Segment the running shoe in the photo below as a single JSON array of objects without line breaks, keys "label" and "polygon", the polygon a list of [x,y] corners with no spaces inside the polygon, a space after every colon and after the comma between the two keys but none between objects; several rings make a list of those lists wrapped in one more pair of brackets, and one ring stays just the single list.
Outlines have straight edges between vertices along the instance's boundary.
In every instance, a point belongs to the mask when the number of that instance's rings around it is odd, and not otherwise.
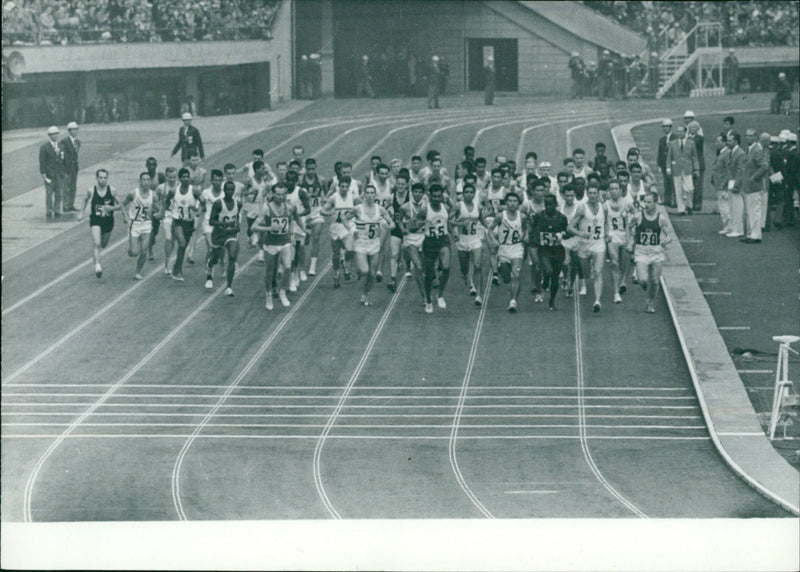
[{"label": "running shoe", "polygon": [[534,302],[537,303],[542,303],[544,300],[543,296],[541,293],[537,293],[534,297]]},{"label": "running shoe", "polygon": [[566,290],[566,297],[569,298],[573,297],[573,289],[574,288],[570,287]]},{"label": "running shoe", "polygon": [[360,304],[364,306],[370,306],[372,305],[367,296],[366,295],[362,295],[361,297]]},{"label": "running shoe", "polygon": [[316,273],[315,269],[311,268],[310,268],[307,274],[309,276],[316,276],[317,273]]},{"label": "running shoe", "polygon": [[479,295],[477,295],[474,300],[474,305],[477,307],[481,307],[482,305],[482,297]]},{"label": "running shoe", "polygon": [[548,305],[548,307],[550,311],[554,311],[558,309],[556,307],[554,303],[555,302],[549,302]]},{"label": "running shoe", "polygon": [[517,304],[515,299],[510,300],[507,311],[508,310],[509,313],[516,313],[517,309]]},{"label": "running shoe", "polygon": [[404,276],[407,278],[411,278],[412,277],[412,273],[410,271],[406,271]]},{"label": "running shoe", "polygon": [[432,303],[425,302],[425,312],[429,314],[432,314],[434,310],[433,305]]},{"label": "running shoe", "polygon": [[444,298],[440,296],[438,297],[437,298],[437,304],[440,309],[446,309],[446,302]]},{"label": "running shoe", "polygon": [[103,272],[100,264],[98,263],[96,264],[95,265],[95,274],[98,279],[102,277]]},{"label": "running shoe", "polygon": [[647,310],[646,308],[647,313],[655,313],[655,311],[654,306],[650,303],[647,304]]},{"label": "running shoe", "polygon": [[350,281],[351,279],[351,274],[349,270],[345,270],[344,275],[345,282],[346,281]]},{"label": "running shoe", "polygon": [[601,308],[601,306],[599,302],[595,302],[593,306],[593,312],[596,313],[600,312]]},{"label": "running shoe", "polygon": [[499,277],[497,273],[493,273],[492,281],[493,285],[498,286],[500,282],[499,281]]},{"label": "running shoe", "polygon": [[279,292],[279,296],[281,304],[285,307],[289,307],[290,306],[290,302],[286,295],[285,291],[284,290],[280,290]]},{"label": "running shoe", "polygon": [[587,294],[587,290],[586,285],[584,281],[582,281],[579,293],[579,295],[583,296]]},{"label": "running shoe", "polygon": [[333,282],[334,288],[339,288],[340,286],[340,278],[338,274],[338,272],[334,277],[334,284]]},{"label": "running shoe", "polygon": [[225,295],[231,297],[235,296],[234,295],[232,288],[228,287],[227,287],[225,291]]},{"label": "running shoe", "polygon": [[306,272],[302,270],[300,270],[299,274],[299,278],[301,282],[304,282],[308,280],[308,276]]},{"label": "running shoe", "polygon": [[392,293],[396,292],[397,288],[397,283],[396,279],[392,279],[387,285],[387,289]]},{"label": "running shoe", "polygon": [[297,292],[297,285],[294,279],[290,278],[290,282],[289,287],[290,292]]},{"label": "running shoe", "polygon": [[151,261],[155,260],[155,258],[152,252],[149,252],[148,256],[148,260]]},{"label": "running shoe", "polygon": [[258,262],[262,263],[265,261],[264,258],[264,252],[263,250],[259,250],[257,257]]},{"label": "running shoe", "polygon": [[267,292],[266,295],[266,304],[265,306],[267,310],[273,310],[274,306],[271,292]]},{"label": "running shoe", "polygon": [[622,302],[622,298],[620,294],[619,293],[615,293],[614,296],[614,303],[620,303]]},{"label": "running shoe", "polygon": [[381,271],[377,271],[375,277],[376,282],[381,283],[383,279],[383,276]]},{"label": "running shoe", "polygon": [[179,282],[183,282],[184,280],[184,276],[183,278],[182,274],[174,274],[173,272],[172,277],[172,279]]},{"label": "running shoe", "polygon": [[625,284],[621,284],[619,290],[619,294],[625,294],[627,290],[627,288]]},{"label": "running shoe", "polygon": [[194,265],[195,263],[194,259],[192,257],[188,257],[187,256],[186,261],[189,265]]},{"label": "running shoe", "polygon": [[205,282],[205,288],[208,290],[212,290],[213,288],[213,283],[212,279],[208,278]]},{"label": "running shoe", "polygon": [[473,297],[477,295],[477,293],[478,293],[476,288],[474,285],[470,285],[469,290],[469,296]]},{"label": "running shoe", "polygon": [[143,276],[139,273],[137,273],[134,277],[135,280],[142,280],[143,278]]}]

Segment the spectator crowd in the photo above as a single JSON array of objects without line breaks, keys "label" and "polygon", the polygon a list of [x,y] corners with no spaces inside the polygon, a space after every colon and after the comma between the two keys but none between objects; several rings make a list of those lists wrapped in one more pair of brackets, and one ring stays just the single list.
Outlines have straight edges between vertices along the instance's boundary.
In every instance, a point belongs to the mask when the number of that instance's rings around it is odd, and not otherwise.
[{"label": "spectator crowd", "polygon": [[651,43],[650,50],[660,52],[670,45],[674,45],[681,35],[688,34],[698,22],[719,22],[722,26],[722,45],[728,47],[740,46],[755,47],[787,45],[797,47],[800,43],[799,2],[795,0],[751,0],[731,2],[707,1],[658,1],[620,0],[612,1],[584,0],[583,4],[646,36]]},{"label": "spectator crowd", "polygon": [[271,38],[271,26],[280,0],[3,0],[3,45],[67,45],[102,42],[154,42],[265,39]]}]

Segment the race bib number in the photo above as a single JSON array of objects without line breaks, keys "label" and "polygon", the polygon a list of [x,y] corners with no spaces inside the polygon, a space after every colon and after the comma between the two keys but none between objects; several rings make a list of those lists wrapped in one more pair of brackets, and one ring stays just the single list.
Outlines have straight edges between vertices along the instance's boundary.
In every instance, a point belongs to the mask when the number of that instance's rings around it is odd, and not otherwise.
[{"label": "race bib number", "polygon": [[287,234],[289,229],[289,217],[272,217],[271,222],[271,234]]}]

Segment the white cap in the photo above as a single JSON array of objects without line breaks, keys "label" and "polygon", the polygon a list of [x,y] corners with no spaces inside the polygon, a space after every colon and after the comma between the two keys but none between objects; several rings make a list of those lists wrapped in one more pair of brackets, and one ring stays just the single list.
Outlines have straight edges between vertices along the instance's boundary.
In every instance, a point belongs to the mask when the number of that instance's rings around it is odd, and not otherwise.
[{"label": "white cap", "polygon": [[603,51],[604,56],[605,55],[609,55],[610,54],[609,49],[608,51],[607,49]]},{"label": "white cap", "polygon": [[192,118],[192,114],[188,112],[184,112],[181,117],[183,121],[184,120],[191,120]]},{"label": "white cap", "polygon": [[694,112],[690,110],[687,110],[684,114],[684,118],[690,117],[694,118],[695,116]]},{"label": "white cap", "polygon": [[437,55],[433,55],[432,58],[433,61],[439,61],[439,56]]},{"label": "white cap", "polygon": [[73,122],[68,123],[67,128],[69,130],[74,129],[78,129],[78,125],[76,122],[72,121]]},{"label": "white cap", "polygon": [[786,76],[787,75],[783,72],[780,72],[778,75],[779,78],[785,78]]},{"label": "white cap", "polygon": [[573,56],[571,57],[575,57],[579,56],[579,52],[575,51],[573,51],[571,55]]},{"label": "white cap", "polygon": [[58,134],[59,132],[59,128],[56,126],[50,126],[47,131],[48,135],[53,134]]},{"label": "white cap", "polygon": [[771,143],[776,143],[781,142],[781,141],[780,137],[776,136],[772,135],[774,136],[770,136],[770,139]]},{"label": "white cap", "polygon": [[673,124],[672,120],[670,119],[663,119],[661,123],[662,126],[672,126]]},{"label": "white cap", "polygon": [[487,61],[494,61],[494,60],[493,56],[489,55],[491,56],[487,56]]},{"label": "white cap", "polygon": [[797,142],[798,138],[797,139],[797,134],[793,133],[790,132],[787,136],[787,141],[793,142]]},{"label": "white cap", "polygon": [[551,167],[551,163],[547,161],[542,161],[539,165],[540,168],[545,167]]}]

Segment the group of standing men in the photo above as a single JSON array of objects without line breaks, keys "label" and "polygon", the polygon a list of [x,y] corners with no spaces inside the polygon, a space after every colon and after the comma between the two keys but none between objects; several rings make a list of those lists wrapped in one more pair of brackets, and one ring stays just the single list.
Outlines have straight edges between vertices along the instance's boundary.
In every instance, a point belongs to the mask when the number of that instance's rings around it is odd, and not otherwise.
[{"label": "group of standing men", "polygon": [[311,100],[321,98],[321,89],[322,73],[321,58],[319,53],[313,53],[309,55],[303,54],[297,67],[297,81],[298,99],[304,99]]},{"label": "group of standing men", "polygon": [[46,217],[48,221],[54,221],[60,219],[63,213],[78,212],[74,204],[79,163],[78,158],[81,143],[78,137],[78,125],[74,122],[70,122],[67,127],[68,134],[65,138],[59,139],[60,132],[58,126],[51,126],[48,130],[48,141],[40,147],[39,156],[39,169],[45,186],[46,208]]}]

